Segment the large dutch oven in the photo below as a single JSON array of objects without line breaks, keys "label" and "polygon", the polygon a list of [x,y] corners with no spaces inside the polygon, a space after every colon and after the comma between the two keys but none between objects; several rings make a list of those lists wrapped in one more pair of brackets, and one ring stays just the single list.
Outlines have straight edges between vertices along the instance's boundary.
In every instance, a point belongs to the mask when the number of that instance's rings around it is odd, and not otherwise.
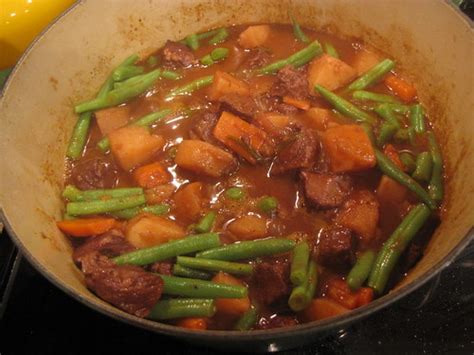
[{"label": "large dutch oven", "polygon": [[[281,349],[314,341],[328,332],[341,328],[391,304],[423,284],[448,265],[473,238],[474,208],[474,128],[473,79],[474,37],[472,24],[447,1],[373,0],[252,0],[174,0],[116,0],[100,1],[86,0],[79,3],[60,18],[38,38],[19,62],[6,85],[0,103],[0,145],[1,173],[0,190],[1,216],[12,239],[31,263],[54,284],[79,301],[100,312],[116,319],[151,331],[217,347],[251,351]],[[447,179],[446,200],[441,222],[426,250],[423,258],[394,290],[369,305],[339,317],[288,328],[245,333],[230,331],[192,331],[132,316],[102,301],[85,288],[82,275],[72,262],[70,245],[56,227],[55,222],[62,214],[61,194],[64,170],[64,155],[67,142],[76,118],[72,111],[72,104],[92,96],[111,69],[123,58],[133,52],[145,53],[164,44],[167,39],[178,39],[187,34],[216,26],[257,22],[288,22],[288,12],[290,8],[303,25],[332,32],[339,35],[360,37],[391,55],[412,76],[422,96],[421,100],[427,107],[443,149]]]}]

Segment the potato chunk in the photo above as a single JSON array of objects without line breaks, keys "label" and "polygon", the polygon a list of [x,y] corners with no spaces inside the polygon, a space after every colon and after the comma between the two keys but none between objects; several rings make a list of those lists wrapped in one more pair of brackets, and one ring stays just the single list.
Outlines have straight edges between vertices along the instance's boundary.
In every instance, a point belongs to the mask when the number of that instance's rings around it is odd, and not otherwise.
[{"label": "potato chunk", "polygon": [[362,75],[382,60],[381,56],[378,53],[371,51],[362,48],[355,54],[351,63],[352,67],[356,70],[358,76]]},{"label": "potato chunk", "polygon": [[267,40],[270,34],[271,29],[269,25],[258,25],[254,26],[250,26],[240,34],[239,39],[239,44],[244,48],[253,48],[262,46]]},{"label": "potato chunk", "polygon": [[178,190],[174,196],[175,207],[175,211],[178,217],[179,218],[191,222],[195,221],[200,216],[202,211],[203,211],[207,201],[206,198],[206,193],[204,184],[200,182],[195,182],[188,184]]},{"label": "potato chunk", "polygon": [[315,95],[314,87],[317,84],[321,85],[327,89],[332,91],[342,87],[354,80],[357,75],[356,70],[344,62],[338,59],[325,54],[310,62],[308,69],[308,79],[310,92]]},{"label": "potato chunk", "polygon": [[107,135],[115,130],[124,126],[128,123],[130,116],[130,110],[129,106],[121,106],[117,107],[113,107],[100,110],[96,111],[94,114],[97,124],[103,136]]},{"label": "potato chunk", "polygon": [[175,222],[166,218],[149,214],[142,214],[136,217],[135,217],[127,223],[126,232],[126,236],[129,242],[134,246],[138,248],[145,248],[165,243],[172,240],[179,239],[185,236],[185,229]]},{"label": "potato chunk", "polygon": [[267,236],[267,223],[266,219],[255,215],[247,215],[239,218],[235,220],[228,225],[227,229],[239,239],[237,240],[250,240],[262,238]]},{"label": "potato chunk", "polygon": [[127,170],[144,163],[150,160],[154,154],[163,148],[165,141],[163,137],[151,134],[146,128],[137,126],[127,126],[111,132],[108,137],[110,142],[111,151],[114,157],[122,169]]},{"label": "potato chunk", "polygon": [[347,172],[353,172],[360,171],[374,167],[376,163],[375,153],[369,138],[363,129],[357,125],[342,125],[325,130],[321,135],[324,150],[329,158],[329,164],[332,171],[336,173]]},{"label": "potato chunk", "polygon": [[213,82],[210,88],[209,95],[210,100],[218,100],[225,95],[231,94],[235,94],[243,96],[250,96],[250,89],[247,83],[243,81],[236,78],[230,74],[220,71],[215,71]]},{"label": "potato chunk", "polygon": [[184,140],[178,147],[175,159],[176,164],[180,167],[197,173],[214,177],[220,177],[234,170],[236,166],[236,162],[233,156],[229,153],[209,143],[197,140]]}]

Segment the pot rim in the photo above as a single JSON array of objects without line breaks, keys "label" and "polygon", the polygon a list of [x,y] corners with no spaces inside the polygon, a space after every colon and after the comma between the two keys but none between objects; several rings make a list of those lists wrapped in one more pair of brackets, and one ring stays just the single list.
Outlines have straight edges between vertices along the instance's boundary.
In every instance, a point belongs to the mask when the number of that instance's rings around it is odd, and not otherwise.
[{"label": "pot rim", "polygon": [[[97,297],[92,301],[77,293],[68,284],[64,283],[44,266],[26,247],[13,229],[4,210],[0,207],[0,219],[4,224],[10,238],[33,267],[37,270],[49,281],[68,295],[83,304],[102,314],[131,325],[157,333],[193,340],[205,341],[222,340],[230,338],[242,341],[262,341],[289,337],[294,334],[305,335],[321,333],[343,328],[351,323],[362,319],[375,312],[392,304],[425,284],[452,263],[455,259],[470,242],[474,240],[474,226],[469,230],[456,247],[455,247],[440,261],[416,280],[377,299],[369,304],[337,317],[305,323],[290,327],[265,330],[255,330],[246,332],[231,330],[214,330],[196,331],[137,317],[127,313],[111,305],[105,304]],[[47,26],[31,43],[16,64],[0,92],[0,101],[4,99],[5,93],[19,70],[19,68],[39,41],[55,26],[60,25],[60,21],[77,7],[89,0],[79,0]],[[473,31],[474,23],[449,0],[441,0],[452,11]]]}]

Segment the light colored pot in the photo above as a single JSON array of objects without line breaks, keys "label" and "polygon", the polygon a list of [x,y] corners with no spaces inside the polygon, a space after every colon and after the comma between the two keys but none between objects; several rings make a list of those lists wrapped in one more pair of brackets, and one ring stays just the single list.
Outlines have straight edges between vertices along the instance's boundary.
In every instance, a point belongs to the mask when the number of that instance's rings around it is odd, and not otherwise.
[{"label": "light colored pot", "polygon": [[[450,263],[472,236],[468,235],[474,223],[474,174],[473,39],[473,25],[446,1],[422,0],[371,1],[339,0],[324,1],[286,0],[213,0],[181,1],[149,0],[120,0],[96,1],[88,0],[80,3],[54,23],[31,47],[18,64],[6,85],[0,104],[0,142],[1,170],[0,193],[1,211],[9,234],[30,262],[53,283],[78,300],[107,315],[150,330],[223,347],[255,349],[277,349],[315,340],[314,334],[341,327],[391,303],[415,289]],[[304,25],[342,35],[360,37],[394,57],[416,83],[422,101],[427,107],[443,149],[448,179],[446,203],[441,223],[430,243],[423,258],[395,290],[367,306],[342,317],[301,325],[293,328],[258,331],[248,334],[232,332],[191,332],[171,326],[133,317],[103,302],[85,288],[82,276],[71,261],[71,247],[55,225],[63,208],[60,197],[63,184],[65,148],[76,118],[72,111],[73,103],[92,97],[110,70],[129,54],[136,52],[144,54],[163,45],[167,39],[178,39],[187,34],[215,26],[257,22],[288,22],[288,8]]]}]

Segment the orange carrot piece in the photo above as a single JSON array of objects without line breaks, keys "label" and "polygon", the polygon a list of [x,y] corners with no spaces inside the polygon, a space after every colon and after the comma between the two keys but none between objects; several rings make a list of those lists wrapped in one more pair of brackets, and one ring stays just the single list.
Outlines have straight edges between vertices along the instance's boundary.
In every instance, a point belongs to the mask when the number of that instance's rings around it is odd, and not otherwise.
[{"label": "orange carrot piece", "polygon": [[208,326],[206,318],[184,318],[177,321],[176,325],[183,328],[194,330],[206,330]]},{"label": "orange carrot piece", "polygon": [[111,229],[115,226],[115,219],[111,218],[89,218],[87,219],[79,219],[59,221],[57,223],[58,228],[65,233],[72,236],[79,237],[88,237],[90,236],[104,233]]},{"label": "orange carrot piece", "polygon": [[361,288],[355,292],[350,289],[348,285],[345,280],[339,279],[331,279],[328,285],[327,296],[337,302],[344,307],[350,309],[354,309],[361,306],[365,305],[369,303],[373,300],[374,296],[372,288],[365,287]]},{"label": "orange carrot piece", "polygon": [[170,174],[164,169],[160,163],[156,162],[150,164],[142,166],[136,169],[133,173],[133,177],[136,182],[140,186],[144,188],[152,188],[166,183],[170,181]]},{"label": "orange carrot piece", "polygon": [[357,292],[357,298],[358,302],[357,303],[357,307],[360,307],[368,304],[373,301],[374,297],[374,292],[372,288],[368,287],[362,287],[364,288],[360,288]]},{"label": "orange carrot piece", "polygon": [[417,91],[415,87],[411,84],[400,78],[390,73],[384,80],[385,85],[395,93],[399,97],[406,103],[413,101],[417,95]]},{"label": "orange carrot piece", "polygon": [[298,99],[288,96],[284,96],[283,98],[283,102],[287,104],[291,105],[295,107],[306,111],[307,110],[310,108],[310,102],[306,100],[302,100]]},{"label": "orange carrot piece", "polygon": [[[217,312],[225,314],[231,316],[240,316],[246,312],[250,308],[251,304],[248,296],[243,298],[219,298],[215,300],[216,304]],[[214,276],[212,280],[213,282],[225,284],[230,285],[241,286],[245,286],[241,281],[234,277],[224,272],[220,272]]]},{"label": "orange carrot piece", "polygon": [[303,311],[303,317],[308,321],[313,321],[338,316],[344,314],[350,310],[342,306],[338,303],[329,298],[317,298],[312,300],[310,306]]},{"label": "orange carrot piece", "polygon": [[274,153],[274,149],[265,132],[259,128],[249,123],[230,113],[223,111],[219,120],[213,131],[215,138],[240,155],[250,163],[254,165],[257,161],[258,157],[270,156]]},{"label": "orange carrot piece", "polygon": [[399,154],[397,150],[393,145],[389,144],[387,144],[384,149],[384,154],[388,157],[389,157],[391,161],[401,169],[403,169],[403,165],[400,159]]}]

